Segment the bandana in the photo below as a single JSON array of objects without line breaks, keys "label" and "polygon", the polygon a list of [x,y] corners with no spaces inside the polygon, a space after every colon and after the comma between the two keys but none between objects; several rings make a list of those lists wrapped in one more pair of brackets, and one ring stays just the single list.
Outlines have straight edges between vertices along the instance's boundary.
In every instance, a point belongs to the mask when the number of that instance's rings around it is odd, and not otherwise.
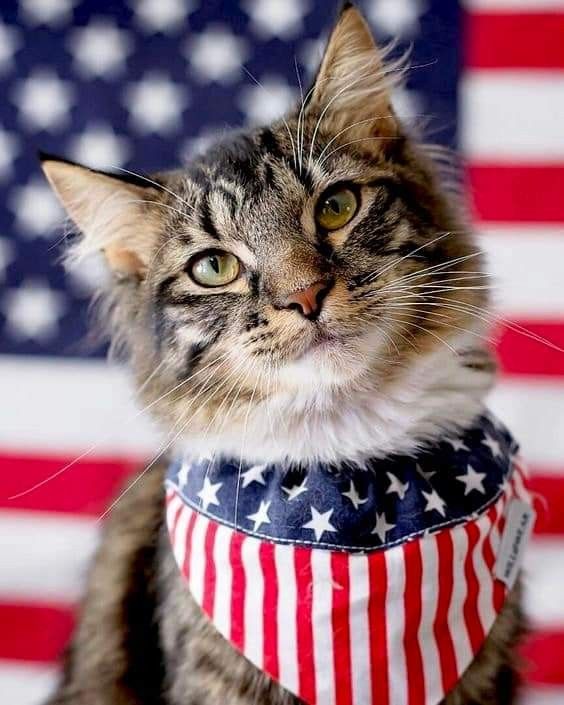
[{"label": "bandana", "polygon": [[484,642],[516,578],[523,549],[535,519],[515,443],[506,429],[490,416],[483,416],[464,434],[417,453],[416,457],[396,456],[367,462],[363,467],[351,465],[284,469],[271,464],[241,465],[238,460],[182,458],[171,464],[167,477],[167,522],[175,558],[194,598],[220,633],[255,665],[309,705],[437,705],[455,685]]}]

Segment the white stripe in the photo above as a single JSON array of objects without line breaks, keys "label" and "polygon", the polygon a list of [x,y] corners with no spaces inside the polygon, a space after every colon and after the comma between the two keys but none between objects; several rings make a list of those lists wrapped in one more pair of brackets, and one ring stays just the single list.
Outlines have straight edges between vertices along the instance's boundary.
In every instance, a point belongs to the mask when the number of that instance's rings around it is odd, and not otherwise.
[{"label": "white stripe", "polygon": [[349,560],[350,590],[350,612],[349,616],[351,641],[351,658],[353,701],[354,705],[363,705],[370,702],[371,694],[370,663],[370,636],[369,631],[368,608],[370,589],[369,579],[368,556],[350,555]]},{"label": "white stripe", "polygon": [[176,516],[177,512],[182,506],[182,501],[177,494],[174,494],[171,500],[168,502],[166,512],[166,524],[169,532],[172,532],[173,526],[173,522]]},{"label": "white stripe", "polygon": [[463,0],[463,5],[471,10],[492,11],[520,12],[524,11],[539,12],[545,12],[557,10],[564,10],[564,0]]},{"label": "white stripe", "polygon": [[564,415],[562,411],[562,401],[564,397],[564,380],[527,376],[527,378],[507,378],[500,381],[489,398],[488,405],[510,429],[520,444],[523,456],[532,470],[539,466],[546,472],[562,473],[564,469]]},{"label": "white stripe", "polygon": [[387,577],[386,610],[386,616],[388,677],[390,696],[390,705],[404,705],[407,701],[407,670],[405,658],[404,638],[405,626],[405,607],[404,603],[405,583],[405,561],[402,547],[398,546],[385,551]]},{"label": "white stripe", "polygon": [[247,536],[243,539],[241,551],[242,563],[245,576],[244,622],[245,644],[245,655],[261,669],[263,665],[263,617],[264,583],[259,553],[260,541],[254,538]]},{"label": "white stripe", "polygon": [[190,517],[193,511],[184,505],[183,504],[180,511],[172,539],[173,550],[177,564],[182,571],[186,555],[187,528]]},{"label": "white stripe", "polygon": [[95,443],[97,453],[101,455],[127,453],[135,457],[143,457],[158,447],[158,437],[146,415],[138,417],[130,386],[124,370],[100,361],[64,361],[48,358],[32,359],[0,356],[0,375],[3,399],[9,399],[10,413],[3,415],[0,427],[0,447],[5,450],[62,454],[79,454]]},{"label": "white stripe", "polygon": [[278,586],[278,609],[277,613],[279,673],[280,682],[293,693],[297,693],[299,689],[299,677],[296,627],[297,623],[297,580],[295,572],[294,553],[294,547],[276,544],[274,548],[274,554]]},{"label": "white stripe", "polygon": [[327,705],[333,705],[335,701],[335,681],[333,655],[332,606],[332,588],[331,555],[329,551],[323,550],[312,550],[311,555],[312,581],[313,594],[312,599],[314,654],[314,664],[317,689],[317,702]]},{"label": "white stripe", "polygon": [[226,638],[229,638],[231,623],[231,606],[232,572],[230,557],[230,548],[233,531],[224,525],[218,525],[215,537],[213,556],[216,572],[214,611],[213,617],[215,625]]},{"label": "white stripe", "polygon": [[195,512],[195,519],[190,546],[190,561],[189,582],[191,591],[197,603],[201,604],[203,600],[206,558],[205,549],[205,536],[209,521],[206,517],[198,512]]},{"label": "white stripe", "polygon": [[523,690],[518,701],[518,705],[562,705],[564,702],[564,687],[550,686],[540,686],[535,688],[529,687]]},{"label": "white stripe", "polygon": [[[493,275],[493,299],[496,311],[505,316],[545,320],[551,317],[561,318],[564,311],[564,278],[562,266],[564,259],[564,224],[556,228],[545,229],[535,228],[518,230],[483,226],[480,230],[479,244],[485,250],[487,261],[487,271]],[[564,144],[564,127],[562,141]]]},{"label": "white stripe", "polygon": [[472,561],[478,584],[477,609],[481,625],[486,635],[495,621],[496,615],[493,608],[493,587],[494,579],[484,559],[484,544],[487,537],[489,536],[492,525],[492,520],[485,514],[477,521],[477,525],[479,532],[479,538],[474,550]]},{"label": "white stripe", "polygon": [[525,590],[524,603],[526,612],[531,620],[534,627],[547,627],[564,629],[564,601],[561,596],[564,584],[564,538],[535,537],[532,541],[526,553],[522,577]]},{"label": "white stripe", "polygon": [[517,160],[558,162],[564,160],[564,140],[561,135],[564,122],[564,72],[485,70],[468,72],[461,82],[462,115],[461,136],[463,149],[470,161],[475,160],[513,161]]},{"label": "white stripe", "polygon": [[2,564],[0,571],[0,597],[9,598],[39,602],[54,600],[58,602],[74,602],[80,597],[89,564],[98,541],[99,528],[94,519],[47,513],[9,510],[0,512],[0,553]]},{"label": "white stripe", "polygon": [[0,692],[2,696],[2,703],[9,705],[42,705],[54,689],[58,679],[56,669],[52,667],[40,666],[4,660],[0,662]]},{"label": "white stripe", "polygon": [[464,618],[463,607],[467,592],[467,587],[464,569],[465,557],[467,552],[468,538],[463,526],[459,526],[452,531],[453,551],[453,591],[448,616],[448,623],[454,646],[455,655],[459,674],[466,670],[473,657],[472,650]]},{"label": "white stripe", "polygon": [[419,543],[421,551],[422,567],[422,609],[421,622],[418,633],[418,640],[421,647],[426,696],[425,702],[432,703],[439,703],[444,695],[441,676],[440,659],[433,628],[438,600],[438,575],[439,571],[438,562],[438,548],[435,536],[422,538]]}]

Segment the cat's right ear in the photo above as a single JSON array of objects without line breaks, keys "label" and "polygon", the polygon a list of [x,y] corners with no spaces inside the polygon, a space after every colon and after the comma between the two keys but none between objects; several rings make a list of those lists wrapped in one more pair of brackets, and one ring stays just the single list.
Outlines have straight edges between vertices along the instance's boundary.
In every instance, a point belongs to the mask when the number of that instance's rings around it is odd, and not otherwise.
[{"label": "cat's right ear", "polygon": [[155,247],[159,225],[157,201],[159,192],[150,182],[144,183],[142,178],[127,177],[94,170],[78,164],[40,152],[41,164],[46,177],[58,198],[70,217],[83,235],[77,249],[79,257],[102,250],[111,269],[120,274],[143,277]]}]

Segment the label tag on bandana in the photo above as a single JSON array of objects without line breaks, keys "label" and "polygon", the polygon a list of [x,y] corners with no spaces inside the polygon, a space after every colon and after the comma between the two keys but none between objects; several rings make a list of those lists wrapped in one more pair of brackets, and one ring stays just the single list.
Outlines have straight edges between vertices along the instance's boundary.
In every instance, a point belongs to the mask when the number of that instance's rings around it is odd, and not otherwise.
[{"label": "label tag on bandana", "polygon": [[181,458],[171,464],[166,481],[166,519],[175,560],[192,596],[221,635],[256,666],[308,705],[438,705],[456,684],[485,641],[517,576],[522,552],[534,521],[525,476],[516,455],[517,445],[506,429],[490,416],[483,416],[465,433],[410,456],[397,456],[369,461],[363,466],[288,468],[265,464],[241,465],[239,459]]},{"label": "label tag on bandana", "polygon": [[495,566],[495,575],[511,589],[514,584],[522,562],[524,551],[528,543],[534,525],[535,513],[531,505],[515,498],[510,504],[507,512],[505,525],[497,559]]}]

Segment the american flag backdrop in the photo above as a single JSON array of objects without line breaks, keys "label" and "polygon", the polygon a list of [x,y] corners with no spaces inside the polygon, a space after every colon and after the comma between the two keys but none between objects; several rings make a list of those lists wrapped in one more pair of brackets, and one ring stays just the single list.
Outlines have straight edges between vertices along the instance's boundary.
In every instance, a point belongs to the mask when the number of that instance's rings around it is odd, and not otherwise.
[{"label": "american flag backdrop", "polygon": [[[145,172],[177,164],[229,126],[269,121],[299,94],[295,68],[305,78],[320,57],[319,35],[327,35],[334,3],[321,0],[4,0],[0,5],[0,387],[2,396],[0,431],[0,702],[15,705],[40,704],[56,678],[58,657],[72,627],[74,609],[99,530],[98,518],[125,477],[158,448],[158,435],[133,405],[126,373],[103,362],[104,351],[84,344],[89,296],[102,274],[96,261],[66,274],[60,261],[62,215],[39,170],[35,154],[37,147],[99,167],[117,166]],[[533,488],[547,498],[526,563],[526,606],[533,630],[525,648],[525,705],[564,704],[564,444],[564,352],[564,293],[564,0],[468,0],[463,7],[453,0],[366,0],[359,2],[380,40],[400,37],[400,49],[413,42],[413,64],[406,87],[393,98],[400,114],[415,121],[423,114],[432,140],[463,150],[476,228],[498,280],[500,383],[490,402],[518,439],[531,470]],[[520,333],[519,326],[554,343],[552,348]]]}]

